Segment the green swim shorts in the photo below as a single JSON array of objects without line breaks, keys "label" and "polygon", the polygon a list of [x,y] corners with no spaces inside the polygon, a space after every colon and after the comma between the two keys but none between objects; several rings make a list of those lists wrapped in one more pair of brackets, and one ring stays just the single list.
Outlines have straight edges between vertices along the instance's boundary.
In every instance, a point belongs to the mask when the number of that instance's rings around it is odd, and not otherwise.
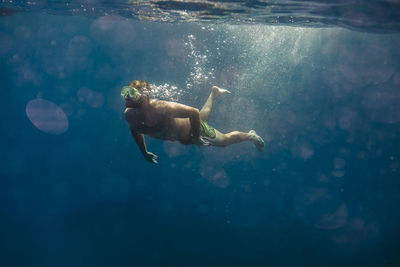
[{"label": "green swim shorts", "polygon": [[207,122],[201,121],[200,120],[201,125],[200,134],[201,137],[207,137],[213,139],[216,137],[216,133],[214,128],[206,123]]}]

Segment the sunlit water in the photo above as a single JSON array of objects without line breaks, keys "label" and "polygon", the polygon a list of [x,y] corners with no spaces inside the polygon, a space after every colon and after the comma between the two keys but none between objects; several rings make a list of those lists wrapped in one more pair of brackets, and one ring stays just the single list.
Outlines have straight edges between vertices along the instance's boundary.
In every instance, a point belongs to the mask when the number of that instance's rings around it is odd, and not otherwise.
[{"label": "sunlit water", "polygon": [[[400,260],[399,256],[400,148],[400,47],[398,1],[267,1],[220,2],[212,1],[138,1],[134,2],[72,1],[3,1],[0,5],[0,82],[1,86],[0,155],[0,249],[1,266],[353,266],[397,266]],[[224,148],[198,147],[146,138],[148,150],[159,156],[159,165],[152,165],[143,159],[123,118],[124,104],[120,96],[121,88],[136,78],[151,82],[150,95],[154,98],[179,102],[201,109],[214,84],[232,91],[216,100],[209,123],[222,132],[256,130],[265,140],[266,150],[260,154],[250,142]]]}]

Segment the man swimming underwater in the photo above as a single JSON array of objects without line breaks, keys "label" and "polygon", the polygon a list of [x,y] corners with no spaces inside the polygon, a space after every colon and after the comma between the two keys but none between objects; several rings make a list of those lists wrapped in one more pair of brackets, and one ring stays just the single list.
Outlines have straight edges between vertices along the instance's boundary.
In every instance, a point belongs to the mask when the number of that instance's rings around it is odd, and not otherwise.
[{"label": "man swimming underwater", "polygon": [[144,135],[163,140],[178,141],[185,145],[214,146],[222,147],[245,141],[251,141],[259,151],[263,151],[264,147],[264,140],[252,130],[247,133],[243,132],[235,131],[225,134],[220,132],[207,124],[213,104],[216,98],[223,94],[231,93],[226,90],[213,85],[211,93],[201,110],[185,105],[174,102],[164,101],[149,98],[149,92],[151,89],[151,85],[145,81],[135,80],[128,86],[123,87],[121,94],[125,100],[125,119],[129,123],[132,135],[145,159],[150,162],[157,163],[157,156],[147,150],[145,142]]}]

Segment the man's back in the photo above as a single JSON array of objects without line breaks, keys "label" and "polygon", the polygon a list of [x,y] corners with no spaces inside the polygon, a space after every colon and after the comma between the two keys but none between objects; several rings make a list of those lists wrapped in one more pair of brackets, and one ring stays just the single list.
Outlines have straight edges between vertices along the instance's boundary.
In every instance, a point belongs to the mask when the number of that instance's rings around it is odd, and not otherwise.
[{"label": "man's back", "polygon": [[189,118],[176,118],[174,112],[175,110],[184,106],[190,108],[190,107],[178,103],[159,100],[150,100],[149,103],[141,108],[126,108],[125,113],[125,117],[131,128],[132,128],[139,133],[145,134],[158,139],[174,141],[177,140],[184,140],[188,138],[190,133],[190,122]]}]

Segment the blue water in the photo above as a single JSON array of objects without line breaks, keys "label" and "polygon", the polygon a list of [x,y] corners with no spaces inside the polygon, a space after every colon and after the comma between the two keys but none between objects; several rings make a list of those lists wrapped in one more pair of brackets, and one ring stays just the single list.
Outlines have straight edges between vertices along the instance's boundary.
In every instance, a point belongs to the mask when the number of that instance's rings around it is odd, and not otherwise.
[{"label": "blue water", "polygon": [[[400,104],[400,41],[398,1],[310,2],[273,2],[269,10],[266,2],[144,2],[133,4],[96,1],[78,2],[43,1],[35,2],[14,1],[0,4],[0,115],[0,266],[371,266],[398,266],[400,262]],[[265,151],[260,153],[248,142],[224,148],[196,147],[146,138],[148,149],[159,156],[159,165],[152,165],[142,158],[123,117],[124,104],[119,91],[133,79],[147,80],[157,86],[154,97],[177,101],[200,109],[214,84],[231,90],[232,94],[222,96],[217,100],[209,123],[224,132],[255,129],[265,140]]]}]

